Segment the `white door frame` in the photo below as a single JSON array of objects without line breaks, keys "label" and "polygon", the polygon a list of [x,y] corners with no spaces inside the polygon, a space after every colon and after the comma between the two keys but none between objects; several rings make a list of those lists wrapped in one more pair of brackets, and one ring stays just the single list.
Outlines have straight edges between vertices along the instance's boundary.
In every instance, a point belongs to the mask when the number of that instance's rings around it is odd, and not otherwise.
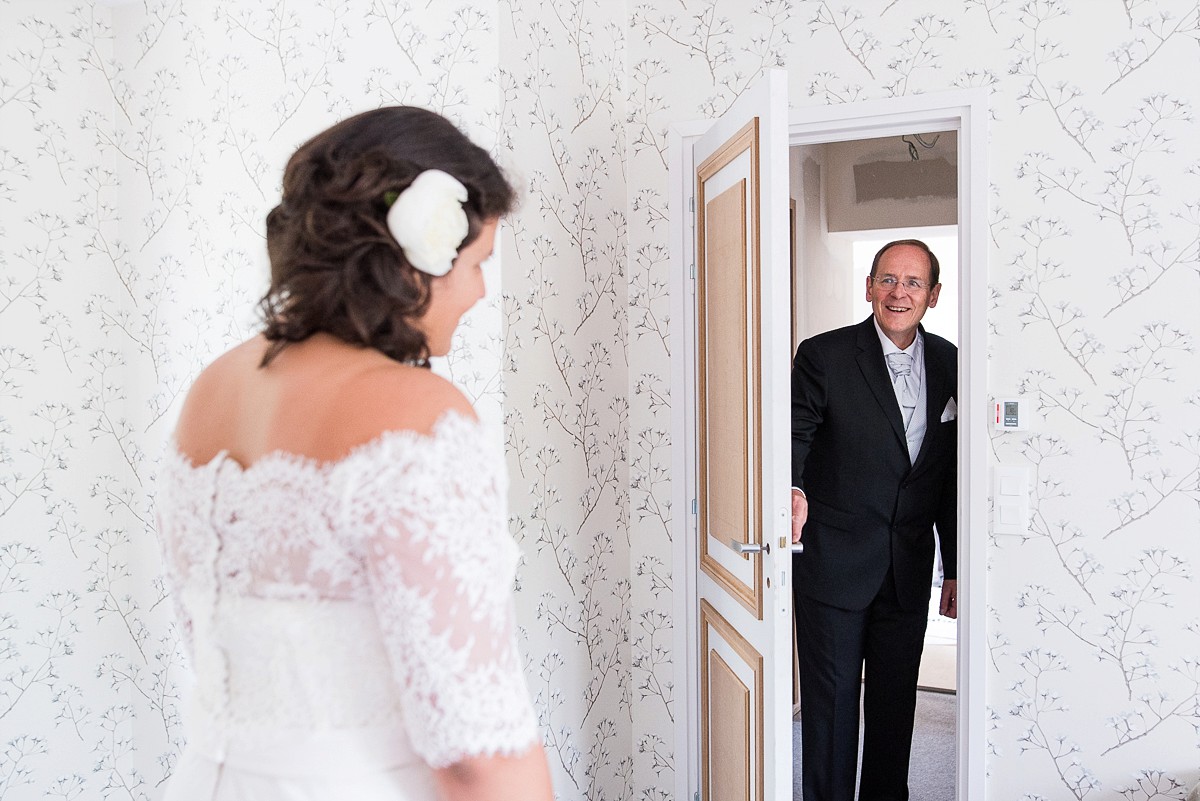
[{"label": "white door frame", "polygon": [[[986,715],[986,572],[987,520],[986,343],[988,228],[987,126],[988,98],[986,89],[970,89],[791,111],[789,146],[952,130],[958,134],[959,323],[958,566],[960,589],[957,683],[957,799],[984,799]],[[671,328],[672,458],[672,498],[673,518],[675,679],[685,705],[675,717],[675,798],[692,799],[699,788],[697,557],[691,499],[695,497],[694,439],[695,367],[686,358],[685,338],[690,336],[694,315],[690,268],[694,261],[694,219],[687,202],[694,195],[692,145],[709,127],[708,120],[674,124],[669,131],[669,208]]]}]

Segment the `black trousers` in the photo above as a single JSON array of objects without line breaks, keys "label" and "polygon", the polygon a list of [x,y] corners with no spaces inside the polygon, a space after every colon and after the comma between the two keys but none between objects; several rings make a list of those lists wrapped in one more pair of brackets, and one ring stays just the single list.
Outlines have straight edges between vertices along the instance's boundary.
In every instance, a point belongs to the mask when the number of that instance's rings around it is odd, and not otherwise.
[{"label": "black trousers", "polygon": [[927,621],[928,610],[905,611],[899,604],[890,568],[880,589],[866,610],[853,611],[836,608],[795,592],[802,727],[802,780],[804,801],[854,801],[858,746],[860,693],[863,711],[863,747],[859,801],[908,801],[908,774],[919,667]]}]

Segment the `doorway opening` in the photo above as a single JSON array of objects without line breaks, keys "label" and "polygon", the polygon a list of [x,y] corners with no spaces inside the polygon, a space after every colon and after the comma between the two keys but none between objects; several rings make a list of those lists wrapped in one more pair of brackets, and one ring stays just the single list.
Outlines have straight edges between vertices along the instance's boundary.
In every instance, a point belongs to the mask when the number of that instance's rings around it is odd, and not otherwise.
[{"label": "doorway opening", "polygon": [[[795,145],[789,148],[790,195],[792,246],[792,352],[802,340],[820,333],[858,323],[870,315],[863,288],[875,253],[889,241],[912,238],[924,241],[939,258],[943,288],[938,305],[928,310],[922,323],[925,330],[958,345],[958,155],[956,130]],[[911,774],[920,777],[924,798],[954,799],[954,695],[957,685],[957,624],[938,613],[942,572],[939,555],[934,566],[927,627],[918,686],[918,713],[914,729]],[[800,798],[799,720],[803,712],[796,704],[793,797]],[[793,689],[793,699],[798,702],[798,688]]]}]

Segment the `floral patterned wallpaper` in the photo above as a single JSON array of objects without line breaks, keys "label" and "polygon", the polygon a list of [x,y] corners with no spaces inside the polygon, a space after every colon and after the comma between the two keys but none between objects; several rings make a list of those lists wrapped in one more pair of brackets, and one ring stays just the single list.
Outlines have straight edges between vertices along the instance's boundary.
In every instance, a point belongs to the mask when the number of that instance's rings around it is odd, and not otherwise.
[{"label": "floral patterned wallpaper", "polygon": [[505,349],[505,434],[511,480],[510,522],[526,559],[518,599],[523,634],[529,637],[527,668],[560,798],[623,799],[642,793],[646,781],[636,776],[630,746],[632,708],[628,502],[629,498],[626,312],[626,174],[623,153],[625,30],[620,4],[569,1],[507,4],[500,16],[501,60],[498,79],[502,96],[504,144],[524,188],[524,202],[503,248],[503,305]]},{"label": "floral patterned wallpaper", "polygon": [[1200,429],[1195,310],[1200,299],[1200,134],[1195,119],[1200,11],[1194,0],[753,0],[656,0],[617,5],[586,0],[318,1],[57,3],[0,1],[0,418],[0,799],[156,798],[181,746],[179,699],[187,678],[164,595],[151,523],[154,467],[185,385],[204,361],[253,329],[253,301],[266,281],[261,229],[288,153],[307,136],[348,113],[390,102],[426,105],[449,115],[497,153],[524,190],[524,205],[503,230],[499,287],[463,328],[460,348],[442,365],[501,427],[512,476],[510,520],[524,551],[517,596],[527,668],[560,798],[668,800],[675,789],[672,526],[665,133],[671,122],[721,113],[768,66],[787,68],[795,114],[810,106],[981,85],[992,90],[989,392],[1029,396],[1039,414],[1029,432],[993,435],[994,462],[1029,466],[1035,477],[1029,535],[989,540],[989,798],[1178,799],[1200,776],[1200,578]]}]

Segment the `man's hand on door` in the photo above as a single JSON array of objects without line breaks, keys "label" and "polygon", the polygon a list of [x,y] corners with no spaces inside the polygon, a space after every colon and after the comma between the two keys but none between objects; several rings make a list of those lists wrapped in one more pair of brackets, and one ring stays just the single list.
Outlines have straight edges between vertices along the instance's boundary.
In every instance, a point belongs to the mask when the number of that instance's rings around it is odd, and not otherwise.
[{"label": "man's hand on door", "polygon": [[807,518],[808,506],[807,499],[803,492],[793,487],[791,494],[792,505],[791,528],[791,543],[800,543],[802,530]]}]

